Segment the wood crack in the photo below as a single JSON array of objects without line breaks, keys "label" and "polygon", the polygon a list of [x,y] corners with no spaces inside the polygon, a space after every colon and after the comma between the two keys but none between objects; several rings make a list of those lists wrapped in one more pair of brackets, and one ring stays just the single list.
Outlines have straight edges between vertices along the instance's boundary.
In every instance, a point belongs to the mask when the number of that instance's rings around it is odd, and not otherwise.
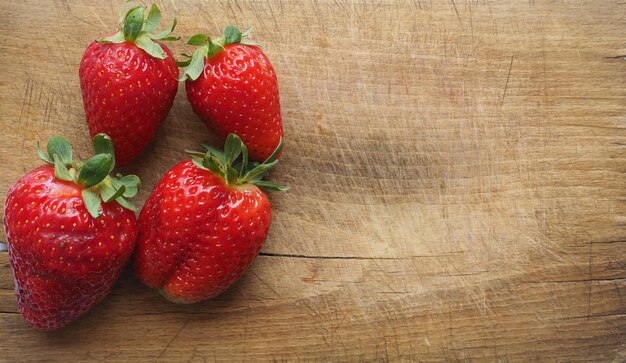
[{"label": "wood crack", "polygon": [[[183,311],[160,311],[156,312],[151,312],[133,313],[122,315],[126,317],[141,316],[152,316],[154,315],[159,316],[167,314],[173,314],[196,315],[219,315],[219,313],[211,312],[203,312]],[[214,300],[217,301],[225,301],[223,300]]]},{"label": "wood crack", "polygon": [[338,260],[371,260],[408,260],[420,258],[430,258],[449,257],[453,255],[458,254],[457,252],[451,252],[450,254],[438,255],[427,255],[403,257],[378,257],[356,256],[329,256],[315,255],[293,254],[274,253],[268,252],[260,252],[258,256],[267,257],[292,258],[303,259],[315,259]]},{"label": "wood crack", "polygon": [[500,105],[501,103],[501,106],[504,102],[506,95],[510,78],[513,63],[514,59],[514,55],[511,56],[510,66],[508,72],[506,81]]},{"label": "wood crack", "polygon": [[192,318],[188,318],[183,324],[177,332],[170,340],[157,357],[153,362],[157,362],[163,355],[167,350],[172,343],[180,334],[185,328],[188,324]]},{"label": "wood crack", "polygon": [[567,280],[557,280],[535,281],[523,281],[520,283],[532,284],[555,283],[578,283],[585,282],[583,283],[592,282],[603,282],[618,281],[622,280],[626,281],[626,277],[617,277],[615,278],[595,278],[589,279]]},{"label": "wood crack", "polygon": [[318,259],[351,260],[393,260],[400,259],[402,258],[382,257],[373,257],[351,256],[326,256],[314,255],[292,254],[273,253],[267,252],[260,252],[258,256],[269,257],[291,258],[306,259]]},{"label": "wood crack", "polygon": [[592,244],[611,244],[622,243],[626,243],[626,240],[609,240],[607,241],[591,241]]}]

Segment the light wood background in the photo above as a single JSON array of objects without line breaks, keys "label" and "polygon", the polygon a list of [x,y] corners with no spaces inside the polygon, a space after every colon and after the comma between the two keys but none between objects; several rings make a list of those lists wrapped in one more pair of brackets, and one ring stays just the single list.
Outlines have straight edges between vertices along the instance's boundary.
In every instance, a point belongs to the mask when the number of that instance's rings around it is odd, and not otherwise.
[{"label": "light wood background", "polygon": [[[244,278],[218,299],[190,306],[173,305],[137,282],[128,270],[111,295],[75,324],[47,335],[30,329],[17,311],[7,253],[0,253],[0,361],[294,361],[626,361],[626,206],[625,202],[626,114],[626,4],[616,1],[462,1],[312,1],[160,1],[164,20],[179,19],[177,34],[218,33],[227,23],[252,27],[278,72],[286,138],[282,162],[271,177],[292,187],[288,193],[271,193],[274,217],[270,235],[261,254]],[[91,153],[78,81],[78,65],[88,42],[113,30],[118,1],[25,1],[0,2],[0,136],[0,202],[4,201],[9,185],[39,163],[32,145],[54,134],[66,135],[84,157]],[[173,109],[155,140],[139,161],[124,171],[137,173],[145,183],[137,201],[141,206],[160,175],[186,156],[181,150],[215,140],[191,111],[182,86]],[[177,54],[188,48],[182,43],[172,46]]]}]

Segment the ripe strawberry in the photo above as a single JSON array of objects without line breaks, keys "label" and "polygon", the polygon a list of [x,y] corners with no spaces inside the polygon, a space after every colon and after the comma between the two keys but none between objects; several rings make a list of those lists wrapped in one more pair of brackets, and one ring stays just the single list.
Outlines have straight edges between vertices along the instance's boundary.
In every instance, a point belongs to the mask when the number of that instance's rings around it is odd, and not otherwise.
[{"label": "ripe strawberry", "polygon": [[55,136],[48,141],[47,154],[38,149],[40,157],[50,164],[36,168],[20,179],[9,189],[4,209],[4,227],[8,242],[10,263],[12,267],[18,304],[23,316],[34,328],[45,331],[56,329],[71,323],[109,293],[132,252],[137,234],[134,206],[126,199],[135,195],[138,189],[139,179],[133,175],[115,179],[107,175],[114,166],[113,146],[109,137],[100,133],[94,140],[96,155],[84,163],[72,160],[72,148],[65,139]]},{"label": "ripe strawberry", "polygon": [[114,142],[119,166],[125,165],[134,159],[149,143],[168,114],[178,89],[178,69],[172,53],[166,46],[152,40],[174,40],[179,38],[169,36],[176,24],[176,18],[169,28],[158,34],[151,34],[160,21],[160,9],[154,4],[144,22],[144,6],[132,8],[120,22],[123,29],[114,35],[97,40],[88,47],[80,64],[79,75],[87,122],[91,136],[101,133],[109,134]]},{"label": "ripe strawberry", "polygon": [[276,74],[269,60],[256,43],[246,39],[249,29],[242,34],[237,28],[231,25],[224,30],[224,37],[213,41],[205,34],[192,35],[187,44],[201,46],[190,59],[178,64],[188,66],[185,72],[187,97],[195,113],[199,115],[206,125],[215,132],[222,141],[231,133],[239,135],[249,149],[251,159],[260,162],[267,159],[276,148],[283,135],[283,131]]},{"label": "ripe strawberry", "polygon": [[271,182],[261,180],[266,172],[278,162],[276,158],[282,146],[282,140],[272,155],[262,164],[255,163],[248,165],[247,149],[239,137],[232,134],[227,137],[224,153],[208,147],[206,154],[196,153],[192,160],[183,161],[168,171],[155,187],[141,211],[138,224],[139,234],[134,260],[134,269],[140,280],[150,287],[159,289],[168,300],[179,303],[192,303],[211,298],[223,292],[241,276],[257,255],[267,236],[271,219],[270,203],[259,187],[275,190],[287,190]]}]

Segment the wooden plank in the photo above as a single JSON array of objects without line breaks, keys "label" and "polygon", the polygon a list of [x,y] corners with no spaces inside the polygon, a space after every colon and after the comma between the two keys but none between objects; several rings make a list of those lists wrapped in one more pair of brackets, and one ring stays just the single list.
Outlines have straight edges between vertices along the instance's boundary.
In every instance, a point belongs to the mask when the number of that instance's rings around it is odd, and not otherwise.
[{"label": "wooden plank", "polygon": [[[617,1],[598,2],[382,1],[249,1],[158,1],[166,20],[177,14],[179,34],[216,33],[226,24],[251,25],[278,72],[287,143],[283,160],[271,177],[292,190],[271,195],[274,217],[270,236],[259,258],[241,281],[216,300],[190,306],[173,305],[139,284],[128,270],[109,297],[76,323],[58,332],[43,334],[31,330],[18,315],[6,253],[0,255],[0,360],[61,361],[207,361],[322,360],[333,361],[531,361],[556,360],[623,361],[626,357],[626,278],[624,178],[626,49],[622,26],[626,8]],[[38,164],[31,146],[58,132],[69,137],[80,156],[90,153],[77,72],[85,46],[96,37],[111,31],[119,2],[28,1],[0,3],[0,68],[6,70],[0,83],[2,142],[0,146],[0,202],[4,202],[9,185]],[[182,150],[215,140],[189,108],[182,87],[171,113],[151,146],[129,170],[144,180],[137,204],[141,205],[160,176],[185,156]],[[174,44],[175,54],[188,49],[182,44]]]},{"label": "wooden plank", "polygon": [[[417,280],[400,287],[384,277],[408,269],[393,262],[320,259],[297,261],[292,258],[268,257],[261,256],[242,281],[216,300],[193,305],[177,305],[166,302],[156,293],[140,285],[127,273],[107,299],[70,327],[52,334],[34,333],[15,312],[1,313],[2,322],[11,333],[10,340],[28,348],[29,356],[60,360],[69,356],[87,360],[161,360],[165,361],[224,360],[320,359],[326,357],[345,361],[364,360],[504,360],[574,360],[581,357],[618,358],[623,352],[623,335],[626,331],[625,308],[622,298],[626,293],[626,279],[565,282],[528,282],[518,279],[471,284],[469,275],[439,276]],[[19,359],[19,349],[4,346],[8,360]],[[303,286],[295,292],[290,286]],[[290,270],[288,277],[280,274]]]}]

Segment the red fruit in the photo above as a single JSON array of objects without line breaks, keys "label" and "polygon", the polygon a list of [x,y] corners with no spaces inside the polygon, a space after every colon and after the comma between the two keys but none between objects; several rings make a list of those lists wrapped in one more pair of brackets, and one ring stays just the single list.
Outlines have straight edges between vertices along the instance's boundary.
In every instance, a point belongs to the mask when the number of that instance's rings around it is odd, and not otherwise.
[{"label": "red fruit", "polygon": [[[139,219],[139,235],[134,260],[134,269],[140,280],[150,287],[159,289],[168,300],[179,303],[191,303],[215,297],[239,279],[257,255],[267,236],[271,219],[271,211],[268,199],[258,186],[276,190],[285,190],[270,182],[261,180],[261,176],[277,162],[275,158],[279,149],[270,158],[269,162],[249,169],[247,165],[247,153],[245,146],[236,135],[227,137],[225,154],[212,149],[203,155],[180,163],[167,172],[158,183],[143,207]],[[240,163],[234,163],[240,153],[245,155]]]},{"label": "red fruit", "polygon": [[[129,175],[123,182],[133,181],[121,190],[122,194],[103,203],[98,194],[117,193],[111,185],[119,185],[123,181],[113,179],[107,175],[112,165],[112,156],[109,152],[97,155],[81,167],[78,162],[71,161],[71,149],[65,140],[56,137],[49,140],[48,147],[49,154],[41,153],[42,157],[48,161],[54,160],[55,166],[48,165],[36,168],[20,179],[8,191],[4,212],[4,227],[8,242],[10,263],[13,270],[18,306],[26,321],[39,330],[47,331],[63,327],[76,319],[107,295],[111,290],[133,250],[137,232],[134,212],[121,205],[132,207],[122,195],[128,196],[136,192],[138,178]],[[133,182],[135,190],[131,193],[125,193]],[[111,140],[98,136],[98,142]]]},{"label": "red fruit", "polygon": [[123,29],[114,35],[91,43],[84,54],[79,71],[80,81],[87,122],[92,137],[99,133],[106,133],[111,136],[115,144],[118,165],[125,165],[137,157],[152,139],[171,109],[178,87],[178,69],[172,52],[163,44],[152,41],[158,39],[164,40],[177,39],[168,35],[176,26],[176,19],[170,28],[157,35],[150,34],[158,24],[156,17],[160,13],[158,7],[153,5],[147,20],[143,20],[144,7],[137,7],[130,10],[124,20]]},{"label": "red fruit", "polygon": [[249,32],[241,33],[234,25],[226,28],[224,37],[213,42],[207,35],[194,35],[187,43],[195,45],[203,45],[193,56],[185,73],[187,79],[186,83],[187,97],[193,109],[211,130],[215,132],[223,142],[230,133],[238,134],[249,149],[251,159],[262,163],[273,153],[283,135],[283,131],[276,74],[270,61],[258,46],[245,38]]}]

